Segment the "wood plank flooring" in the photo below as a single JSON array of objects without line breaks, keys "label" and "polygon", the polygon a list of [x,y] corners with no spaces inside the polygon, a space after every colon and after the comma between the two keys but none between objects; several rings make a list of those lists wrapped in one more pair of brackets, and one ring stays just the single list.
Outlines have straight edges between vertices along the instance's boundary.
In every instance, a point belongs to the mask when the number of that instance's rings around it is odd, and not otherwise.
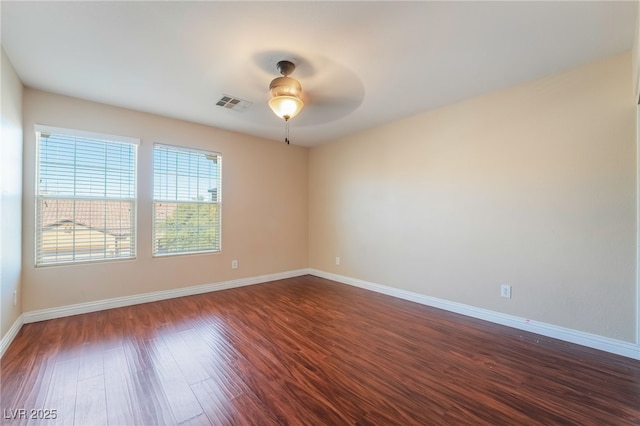
[{"label": "wood plank flooring", "polygon": [[[1,392],[2,424],[133,425],[483,425],[588,424],[601,425],[640,425],[640,362],[381,295],[311,276],[304,277],[24,325],[1,361]],[[28,418],[48,415],[48,420]]]}]

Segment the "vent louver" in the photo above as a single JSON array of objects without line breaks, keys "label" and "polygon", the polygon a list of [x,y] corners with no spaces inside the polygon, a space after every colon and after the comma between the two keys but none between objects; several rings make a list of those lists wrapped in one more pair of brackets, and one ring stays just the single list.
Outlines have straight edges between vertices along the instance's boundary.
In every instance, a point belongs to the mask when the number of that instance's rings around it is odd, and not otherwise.
[{"label": "vent louver", "polygon": [[223,95],[219,101],[215,104],[218,106],[236,111],[241,112],[250,107],[252,104],[251,102],[237,98],[227,95]]}]

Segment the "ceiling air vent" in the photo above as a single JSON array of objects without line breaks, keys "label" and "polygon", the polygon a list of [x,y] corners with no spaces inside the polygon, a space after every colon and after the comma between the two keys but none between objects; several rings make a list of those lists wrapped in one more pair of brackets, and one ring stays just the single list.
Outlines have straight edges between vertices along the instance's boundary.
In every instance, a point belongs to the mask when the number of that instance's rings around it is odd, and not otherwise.
[{"label": "ceiling air vent", "polygon": [[252,103],[248,101],[237,98],[227,95],[223,95],[219,101],[215,104],[218,106],[229,109],[239,112],[243,111],[252,105]]}]

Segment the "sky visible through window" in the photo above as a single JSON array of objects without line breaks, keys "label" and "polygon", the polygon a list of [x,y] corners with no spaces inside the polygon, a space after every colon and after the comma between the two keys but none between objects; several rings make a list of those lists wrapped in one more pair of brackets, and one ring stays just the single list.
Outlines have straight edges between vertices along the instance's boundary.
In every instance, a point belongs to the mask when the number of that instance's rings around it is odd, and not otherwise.
[{"label": "sky visible through window", "polygon": [[[135,147],[131,144],[70,137],[59,135],[43,135],[41,139],[40,158],[39,195],[63,197],[112,198],[135,198],[135,174],[132,167],[135,160]],[[211,201],[212,190],[217,190],[218,163],[216,156],[211,156],[204,152],[175,150],[156,146],[154,150],[154,196],[155,200],[174,201]]]},{"label": "sky visible through window", "polygon": [[[173,148],[156,145],[154,149],[154,200],[159,201],[180,201],[184,202],[195,201],[217,201],[217,192],[219,167],[217,155],[210,154],[198,151],[185,151]],[[216,199],[211,198],[215,190]]]},{"label": "sky visible through window", "polygon": [[78,138],[60,135],[46,135],[42,134],[40,140],[39,195],[44,196],[131,199],[135,198],[135,146],[130,144],[110,142],[84,138]]}]

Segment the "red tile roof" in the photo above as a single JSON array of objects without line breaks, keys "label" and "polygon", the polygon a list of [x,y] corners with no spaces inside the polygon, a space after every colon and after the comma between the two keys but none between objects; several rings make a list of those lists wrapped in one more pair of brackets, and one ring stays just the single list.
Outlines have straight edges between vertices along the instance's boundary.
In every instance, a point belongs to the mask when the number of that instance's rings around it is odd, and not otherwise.
[{"label": "red tile roof", "polygon": [[72,200],[66,200],[44,199],[41,211],[43,227],[51,227],[70,222],[102,231],[115,236],[125,236],[131,234],[131,213],[132,203],[124,201]]}]

